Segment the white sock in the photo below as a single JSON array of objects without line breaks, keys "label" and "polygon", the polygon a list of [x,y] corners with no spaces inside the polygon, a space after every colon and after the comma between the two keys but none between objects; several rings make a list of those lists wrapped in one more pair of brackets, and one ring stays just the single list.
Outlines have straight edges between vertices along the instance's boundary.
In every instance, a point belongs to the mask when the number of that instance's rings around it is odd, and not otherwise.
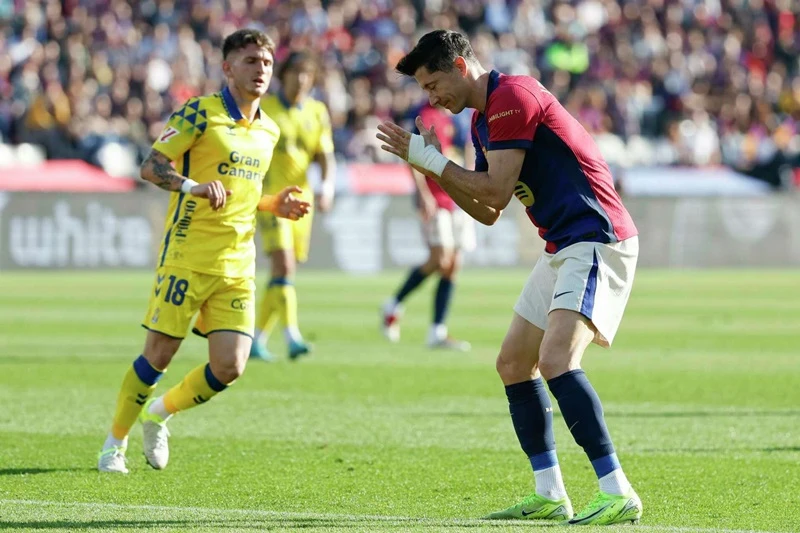
[{"label": "white sock", "polygon": [[622,469],[618,468],[599,479],[599,486],[601,491],[609,494],[622,496],[627,494],[630,490],[631,486]]},{"label": "white sock", "polygon": [[287,344],[294,342],[302,342],[302,336],[298,328],[294,326],[284,328],[284,336]]},{"label": "white sock", "polygon": [[534,471],[536,491],[537,494],[551,500],[559,500],[566,497],[567,495],[559,465],[557,465],[542,470]]},{"label": "white sock", "polygon": [[126,448],[127,446],[128,439],[127,435],[124,439],[118,439],[114,438],[112,434],[109,433],[105,442],[103,446],[103,450],[105,450],[114,447],[119,447]]},{"label": "white sock", "polygon": [[163,396],[160,396],[154,401],[150,404],[148,411],[150,414],[154,414],[158,416],[165,422],[172,416],[166,409],[165,404],[164,406]]},{"label": "white sock", "polygon": [[268,341],[268,336],[266,332],[260,329],[256,328],[254,332],[254,342],[261,343],[263,342],[265,345]]},{"label": "white sock", "polygon": [[429,335],[433,339],[438,341],[442,341],[446,339],[448,334],[448,330],[446,324],[432,324]]}]

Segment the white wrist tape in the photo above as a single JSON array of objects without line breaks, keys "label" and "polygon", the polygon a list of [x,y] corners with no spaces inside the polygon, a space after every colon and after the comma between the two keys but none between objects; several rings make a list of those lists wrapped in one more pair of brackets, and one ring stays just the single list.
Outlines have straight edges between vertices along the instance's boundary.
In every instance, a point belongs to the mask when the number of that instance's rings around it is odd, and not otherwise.
[{"label": "white wrist tape", "polygon": [[450,160],[442,154],[432,145],[425,145],[425,142],[421,135],[416,134],[412,134],[409,146],[408,162],[431,172],[437,176],[441,176],[444,169]]},{"label": "white wrist tape", "polygon": [[335,184],[334,179],[332,177],[322,181],[320,189],[322,195],[329,198],[333,198],[335,191]]},{"label": "white wrist tape", "polygon": [[185,179],[181,185],[181,189],[180,189],[182,193],[189,194],[191,190],[194,186],[199,185],[196,181],[189,179]]}]

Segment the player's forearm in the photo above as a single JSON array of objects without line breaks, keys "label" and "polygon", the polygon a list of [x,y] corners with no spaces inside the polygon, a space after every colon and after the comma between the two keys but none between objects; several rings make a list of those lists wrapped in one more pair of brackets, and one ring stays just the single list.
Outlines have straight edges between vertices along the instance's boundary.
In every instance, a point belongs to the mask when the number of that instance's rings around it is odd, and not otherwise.
[{"label": "player's forearm", "polygon": [[257,211],[265,211],[269,212],[273,214],[277,214],[278,200],[278,195],[270,195],[264,194],[261,198],[257,206]]},{"label": "player's forearm", "polygon": [[499,212],[506,207],[510,199],[504,195],[502,191],[492,179],[488,172],[472,171],[467,170],[451,161],[449,161],[440,176],[433,176],[434,180],[438,182],[449,194],[451,190],[457,190],[467,197]]},{"label": "player's forearm", "polygon": [[489,206],[472,197],[460,189],[451,184],[440,181],[439,183],[457,205],[474,219],[485,225],[493,225],[501,215],[502,211]]},{"label": "player's forearm", "polygon": [[152,183],[165,190],[179,192],[186,179],[186,178],[177,173],[173,167],[170,161],[165,155],[156,151],[152,151],[141,166],[140,173],[141,178]]},{"label": "player's forearm", "polygon": [[331,153],[322,153],[317,156],[317,161],[320,166],[322,189],[324,193],[332,196],[335,188],[336,160],[335,155],[332,151]]}]

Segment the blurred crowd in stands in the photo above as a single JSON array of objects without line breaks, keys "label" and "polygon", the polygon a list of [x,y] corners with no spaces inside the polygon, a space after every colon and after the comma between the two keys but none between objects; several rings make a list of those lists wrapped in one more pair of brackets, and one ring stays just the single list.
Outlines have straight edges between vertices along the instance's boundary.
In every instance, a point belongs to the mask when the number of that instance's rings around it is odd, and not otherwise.
[{"label": "blurred crowd in stands", "polygon": [[[414,82],[395,73],[392,67],[423,33],[436,27],[466,31],[483,66],[511,74],[528,74],[539,78],[594,135],[611,164],[620,168],[641,165],[727,165],[778,186],[787,180],[787,171],[800,166],[800,0],[138,0],[0,0],[0,140],[3,144],[30,143],[44,147],[48,158],[80,158],[105,167],[140,161],[172,110],[190,96],[217,91],[222,80],[220,43],[227,34],[240,27],[258,27],[270,33],[279,45],[275,61],[280,62],[292,49],[311,48],[319,54],[320,66],[316,95],[329,105],[338,157],[349,160],[394,161],[380,150],[374,135],[377,123],[388,117],[407,124],[426,97]],[[468,142],[470,114],[454,116],[454,139],[457,146]]]}]

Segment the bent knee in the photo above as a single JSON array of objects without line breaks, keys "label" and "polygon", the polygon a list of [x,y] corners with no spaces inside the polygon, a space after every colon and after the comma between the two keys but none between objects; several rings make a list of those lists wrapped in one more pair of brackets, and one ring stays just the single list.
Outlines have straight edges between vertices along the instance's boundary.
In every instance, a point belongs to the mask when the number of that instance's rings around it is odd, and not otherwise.
[{"label": "bent knee", "polygon": [[222,383],[226,385],[230,385],[240,377],[244,372],[246,364],[246,359],[240,360],[214,364],[211,365],[212,374]]},{"label": "bent knee", "polygon": [[295,268],[295,263],[293,255],[294,252],[290,250],[285,250],[271,254],[271,274],[273,278],[283,278],[290,277],[294,274]]},{"label": "bent knee", "polygon": [[568,349],[560,350],[551,349],[546,346],[541,347],[538,368],[542,376],[545,380],[549,380],[559,376],[571,370],[579,368],[580,361],[580,357],[575,354],[570,353]]},{"label": "bent knee", "polygon": [[273,279],[278,278],[287,278],[293,276],[293,268],[284,261],[278,262],[277,261],[272,265],[271,272],[271,276]]},{"label": "bent knee", "polygon": [[501,351],[496,360],[496,370],[503,383],[507,385],[524,381],[530,379],[534,373],[534,367],[529,362],[523,361],[518,358],[510,357]]},{"label": "bent knee", "polygon": [[162,371],[166,369],[179,348],[181,343],[181,339],[177,339],[160,334],[155,334],[151,333],[147,338],[143,352],[143,355],[150,365],[154,368]]}]

